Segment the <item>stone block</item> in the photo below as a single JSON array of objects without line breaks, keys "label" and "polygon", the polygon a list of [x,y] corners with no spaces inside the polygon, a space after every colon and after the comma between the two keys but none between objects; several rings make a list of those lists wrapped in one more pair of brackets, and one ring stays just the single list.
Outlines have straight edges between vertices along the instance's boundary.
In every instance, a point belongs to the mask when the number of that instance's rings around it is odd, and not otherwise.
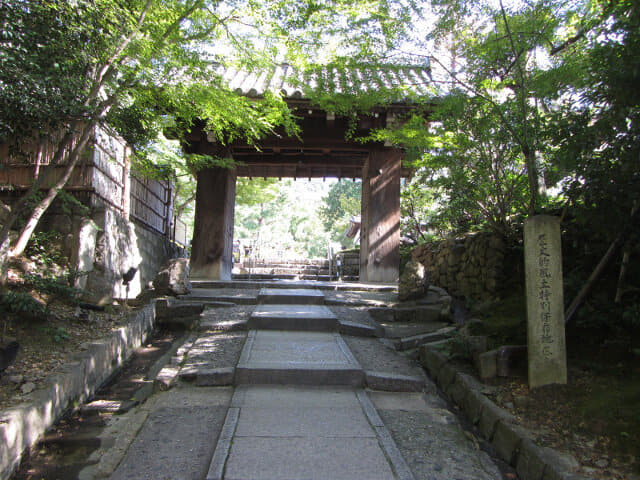
[{"label": "stone block", "polygon": [[392,373],[369,371],[365,371],[365,381],[368,387],[374,390],[397,392],[419,392],[423,390],[425,386],[425,378],[420,376],[411,376]]},{"label": "stone block", "polygon": [[185,258],[178,258],[176,259],[171,259],[157,275],[153,281],[154,288],[159,295],[184,295],[190,293],[192,288],[189,278],[189,259]]},{"label": "stone block", "polygon": [[411,259],[405,266],[398,283],[398,297],[400,301],[403,301],[422,297],[426,292],[428,288],[429,278],[429,274],[424,265],[419,262]]},{"label": "stone block", "polygon": [[468,392],[463,385],[458,382],[457,378],[452,382],[449,385],[444,391],[457,406],[462,406],[464,399]]},{"label": "stone block", "polygon": [[515,465],[519,451],[521,442],[530,436],[529,432],[523,428],[506,420],[502,419],[497,422],[491,443],[500,457],[506,462]]},{"label": "stone block", "polygon": [[485,335],[474,335],[466,338],[465,340],[467,344],[468,348],[472,355],[477,354],[485,353],[488,349],[488,337]]},{"label": "stone block", "polygon": [[216,368],[198,369],[195,382],[197,386],[221,386],[232,385],[234,379],[235,371],[235,367],[228,367],[224,368]]},{"label": "stone block", "polygon": [[491,350],[491,351],[480,353],[474,356],[475,363],[479,375],[481,379],[487,379],[496,377],[497,371],[497,350]]},{"label": "stone block", "polygon": [[484,396],[482,396],[479,400],[482,405],[480,419],[478,423],[478,428],[485,439],[492,440],[497,424],[501,421],[509,423],[515,423],[515,417],[496,405],[489,399]]},{"label": "stone block", "polygon": [[196,302],[174,302],[170,303],[165,300],[161,300],[156,303],[156,314],[158,319],[161,319],[175,317],[185,317],[198,316],[204,311],[204,304]]},{"label": "stone block", "polygon": [[464,399],[462,406],[463,409],[470,421],[474,424],[479,424],[484,403],[482,402],[487,399],[480,391],[472,390],[467,393]]},{"label": "stone block", "polygon": [[443,355],[435,350],[426,346],[424,346],[419,349],[419,361],[422,366],[426,369],[433,378],[435,378],[437,373],[442,365],[447,361],[447,358]]},{"label": "stone block", "polygon": [[574,476],[574,472],[580,468],[580,463],[570,454],[561,453],[551,448],[542,448],[544,455],[546,466],[544,470],[543,480],[576,480],[581,477]]},{"label": "stone block", "polygon": [[483,384],[477,380],[474,376],[461,372],[459,372],[456,377],[456,382],[460,384],[468,391],[479,391],[483,389]]},{"label": "stone block", "polygon": [[449,363],[443,363],[440,367],[436,373],[436,377],[439,387],[444,390],[454,381],[457,371],[455,367]]},{"label": "stone block", "polygon": [[375,320],[379,322],[392,322],[395,320],[394,311],[392,308],[384,307],[376,307],[374,308],[370,308],[368,311],[371,317]]},{"label": "stone block", "polygon": [[165,391],[171,388],[175,382],[179,371],[179,367],[175,366],[169,366],[162,368],[155,378],[154,381],[154,391]]},{"label": "stone block", "polygon": [[545,466],[545,452],[529,439],[525,438],[520,445],[519,449],[519,453],[516,465],[516,470],[520,479],[523,480],[542,480]]}]

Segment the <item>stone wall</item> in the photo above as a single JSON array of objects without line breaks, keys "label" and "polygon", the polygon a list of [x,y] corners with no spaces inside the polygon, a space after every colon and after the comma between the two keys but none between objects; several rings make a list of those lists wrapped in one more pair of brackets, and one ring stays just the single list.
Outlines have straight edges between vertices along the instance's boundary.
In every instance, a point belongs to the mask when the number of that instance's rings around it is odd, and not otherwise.
[{"label": "stone wall", "polygon": [[[183,255],[184,251],[166,237],[150,229],[136,220],[127,220],[117,210],[109,208],[94,209],[90,218],[52,208],[46,215],[41,226],[41,230],[55,230],[60,233],[64,242],[65,253],[79,273],[77,286],[87,291],[87,300],[97,303],[104,303],[116,298],[134,298],[145,289],[168,259]],[[132,267],[138,270],[130,284],[128,294],[122,280],[122,275]]]},{"label": "stone wall", "polygon": [[422,263],[429,272],[431,284],[443,288],[453,295],[478,301],[494,299],[499,296],[504,276],[505,266],[504,262],[506,246],[503,240],[499,237],[489,233],[475,233],[456,238],[451,238],[435,243],[431,243],[418,246],[412,250],[412,258]]},{"label": "stone wall", "polygon": [[[85,288],[95,302],[104,302],[112,298],[134,298],[146,288],[166,261],[180,255],[179,249],[165,237],[135,221],[127,220],[111,209],[94,212],[93,219],[99,228],[96,240],[93,267],[87,276]],[[121,276],[131,268],[136,268],[137,272],[130,284],[128,293]]]},{"label": "stone wall", "polygon": [[341,265],[341,278],[349,280],[356,280],[359,278],[360,264],[360,250],[356,249],[344,250],[336,253],[332,261],[332,272],[337,272],[337,260],[340,259]]}]

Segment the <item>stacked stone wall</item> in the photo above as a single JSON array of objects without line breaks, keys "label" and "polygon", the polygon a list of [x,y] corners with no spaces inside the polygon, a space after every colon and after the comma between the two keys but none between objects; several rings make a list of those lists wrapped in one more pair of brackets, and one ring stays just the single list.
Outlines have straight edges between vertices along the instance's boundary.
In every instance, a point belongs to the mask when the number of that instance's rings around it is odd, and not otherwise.
[{"label": "stacked stone wall", "polygon": [[500,294],[505,270],[505,256],[506,246],[504,240],[497,236],[489,233],[475,233],[418,246],[411,251],[412,258],[423,264],[429,272],[430,283],[445,289],[452,295],[459,296],[478,301],[488,300],[498,298]]},{"label": "stacked stone wall", "polygon": [[353,280],[359,278],[360,264],[360,250],[345,250],[336,253],[332,261],[332,271],[337,272],[337,262],[340,258],[341,266],[341,277]]}]

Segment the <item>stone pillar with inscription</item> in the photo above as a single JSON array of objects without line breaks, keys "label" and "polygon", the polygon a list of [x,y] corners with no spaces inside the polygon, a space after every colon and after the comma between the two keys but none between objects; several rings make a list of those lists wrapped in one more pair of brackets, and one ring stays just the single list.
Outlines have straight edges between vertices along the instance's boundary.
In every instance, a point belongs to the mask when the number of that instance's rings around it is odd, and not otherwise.
[{"label": "stone pillar with inscription", "polygon": [[539,215],[526,219],[524,229],[527,314],[528,363],[528,378],[530,389],[550,384],[567,384],[567,377],[562,270],[560,223],[558,217]]}]

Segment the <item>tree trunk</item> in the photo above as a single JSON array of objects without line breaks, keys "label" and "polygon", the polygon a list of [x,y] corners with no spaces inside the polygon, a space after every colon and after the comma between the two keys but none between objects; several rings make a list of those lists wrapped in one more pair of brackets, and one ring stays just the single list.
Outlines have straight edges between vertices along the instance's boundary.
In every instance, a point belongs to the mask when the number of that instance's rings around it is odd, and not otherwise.
[{"label": "tree trunk", "polygon": [[622,262],[620,268],[619,275],[614,303],[619,304],[622,300],[622,296],[624,292],[624,281],[628,267],[630,259],[631,245],[627,242],[625,245],[623,253]]},{"label": "tree trunk", "polygon": [[597,265],[585,284],[565,312],[565,325],[569,322],[575,313],[585,300],[596,283],[599,277],[605,269],[613,257],[618,248],[622,245],[630,231],[631,228],[637,220],[640,209],[634,204],[631,217],[624,228],[611,244],[607,251]]},{"label": "tree trunk", "polygon": [[529,185],[530,200],[529,207],[529,215],[535,215],[539,191],[539,185],[538,170],[536,165],[535,150],[527,148],[523,148],[527,169]]}]

